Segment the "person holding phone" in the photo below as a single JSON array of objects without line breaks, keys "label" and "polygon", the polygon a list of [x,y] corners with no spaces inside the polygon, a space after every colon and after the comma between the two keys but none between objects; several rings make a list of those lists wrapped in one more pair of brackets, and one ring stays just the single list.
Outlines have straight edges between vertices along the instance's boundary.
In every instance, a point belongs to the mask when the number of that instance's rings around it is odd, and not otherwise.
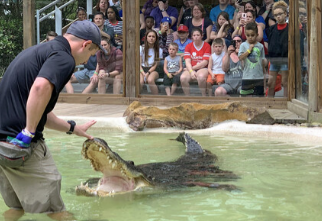
[{"label": "person holding phone", "polygon": [[242,42],[241,36],[236,35],[233,39],[232,42],[222,60],[222,68],[225,73],[225,83],[220,85],[220,86],[215,89],[215,96],[224,96],[234,94],[240,94],[243,72],[242,63],[239,59],[238,54],[240,46]]},{"label": "person holding phone", "polygon": [[260,25],[255,22],[256,14],[256,12],[251,10],[247,10],[245,14],[246,14],[246,18],[245,20],[243,19],[240,20],[239,26],[237,26],[232,36],[239,35],[241,36],[243,41],[246,41],[245,26],[250,23],[254,23],[258,26],[257,31],[258,29],[258,34],[256,38],[257,41],[264,45],[265,53],[266,56],[268,53],[267,47],[266,47],[263,39],[264,33],[264,31]]},{"label": "person holding phone", "polygon": [[[245,20],[245,17],[242,17],[246,15],[242,14],[246,11],[250,10],[255,12],[255,22],[259,25],[261,26],[262,30],[265,30],[266,27],[264,18],[260,15],[256,14],[259,9],[254,2],[254,1],[249,0],[251,1],[247,1],[244,6],[244,10],[239,10],[237,14],[235,14],[234,22],[235,21],[234,26],[235,28],[238,26],[241,19]],[[263,34],[264,43],[266,48],[268,47],[268,39],[266,33],[266,31],[264,31]],[[237,9],[236,10],[237,12]],[[247,18],[247,15],[246,16]]]}]

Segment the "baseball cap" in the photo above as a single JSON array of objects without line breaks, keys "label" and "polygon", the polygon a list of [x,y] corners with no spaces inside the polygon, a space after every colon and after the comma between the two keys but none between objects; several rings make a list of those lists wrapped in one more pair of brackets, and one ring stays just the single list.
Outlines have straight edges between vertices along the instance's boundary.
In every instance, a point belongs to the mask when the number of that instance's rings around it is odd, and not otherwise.
[{"label": "baseball cap", "polygon": [[79,38],[86,40],[90,40],[95,44],[103,51],[105,52],[105,50],[101,45],[101,34],[99,28],[93,22],[86,20],[82,20],[84,21],[76,21],[73,23],[71,25],[68,29],[66,33],[69,34],[73,35]]},{"label": "baseball cap", "polygon": [[178,28],[178,32],[189,32],[189,30],[187,26],[185,25],[180,25]]},{"label": "baseball cap", "polygon": [[170,17],[163,17],[160,23],[168,22],[170,25],[171,27],[172,21]]}]

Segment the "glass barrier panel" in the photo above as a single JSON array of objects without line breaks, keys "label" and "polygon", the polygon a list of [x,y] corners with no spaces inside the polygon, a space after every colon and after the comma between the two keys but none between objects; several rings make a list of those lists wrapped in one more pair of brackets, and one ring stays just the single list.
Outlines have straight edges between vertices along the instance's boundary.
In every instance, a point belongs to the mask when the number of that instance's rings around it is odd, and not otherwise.
[{"label": "glass barrier panel", "polygon": [[297,88],[296,89],[296,98],[306,103],[308,102],[309,80],[309,73],[308,44],[308,28],[307,21],[308,23],[307,14],[307,5],[306,0],[298,0],[299,4],[298,13],[300,36],[300,52],[301,70],[301,74],[300,79],[296,79],[297,85],[296,83]]},{"label": "glass barrier panel", "polygon": [[90,57],[90,58],[86,64],[77,66],[75,71],[65,89],[67,93],[83,93],[114,94],[119,95],[123,93],[123,18],[122,1],[118,1],[113,6],[106,0],[101,0],[93,11],[93,13],[87,17],[100,28],[102,37],[101,44],[105,51],[98,51],[96,55]]},{"label": "glass barrier panel", "polygon": [[[231,16],[226,13],[216,14],[213,9],[220,5],[202,4],[207,1],[183,1],[182,6],[171,5],[170,1],[155,1],[155,5],[150,5],[151,12],[147,14],[144,5],[141,9],[145,17],[145,28],[140,30],[140,95],[188,96],[205,96],[218,97],[222,96],[243,97],[287,97],[287,83],[288,73],[288,35],[286,31],[279,35],[276,27],[272,29],[273,33],[269,35],[269,26],[273,26],[277,20],[286,24],[288,17],[287,4],[283,13],[279,11],[273,11],[271,5],[265,5],[265,1],[257,1],[255,7],[245,1],[241,1],[240,5],[236,4],[231,5]],[[248,23],[254,24],[251,30],[258,36],[254,42],[249,43],[245,29]],[[276,51],[269,56],[268,51],[268,35],[272,38],[272,46]],[[282,39],[283,47],[278,46]],[[259,14],[254,13],[257,9]]]}]

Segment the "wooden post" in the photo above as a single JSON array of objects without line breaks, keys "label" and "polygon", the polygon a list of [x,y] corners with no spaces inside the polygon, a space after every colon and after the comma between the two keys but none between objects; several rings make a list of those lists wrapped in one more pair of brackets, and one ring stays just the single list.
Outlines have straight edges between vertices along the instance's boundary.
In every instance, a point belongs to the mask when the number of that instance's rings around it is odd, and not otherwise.
[{"label": "wooden post", "polygon": [[318,107],[317,111],[321,113],[322,113],[322,63],[321,65],[322,57],[322,23],[321,6],[321,1],[317,1],[317,24],[316,23],[317,27],[317,61],[318,61],[317,65],[318,65],[316,74],[317,78],[317,85],[318,95],[317,100],[318,98],[317,104],[318,102]]},{"label": "wooden post", "polygon": [[23,41],[24,49],[34,45],[35,43],[35,0],[24,0],[23,3]]},{"label": "wooden post", "polygon": [[320,74],[321,70],[321,53],[320,49],[321,45],[321,5],[320,0],[312,0],[311,15],[311,20],[310,43],[310,48],[309,83],[309,117],[308,121],[310,121],[312,112],[318,112],[318,84],[319,86],[318,80],[322,78],[318,77]]},{"label": "wooden post", "polygon": [[129,1],[123,1],[123,46],[123,70],[124,74],[123,87],[125,93],[122,93],[127,97],[137,97],[139,93],[138,89],[139,87],[139,75],[136,73],[139,73],[139,65],[140,61],[139,56],[139,37],[140,35],[139,30],[140,24],[139,20],[140,12],[140,0],[133,0]]},{"label": "wooden post", "polygon": [[294,5],[294,18],[293,22],[294,26],[294,31],[290,33],[292,35],[294,39],[294,43],[293,47],[295,48],[295,55],[294,53],[295,58],[295,62],[293,65],[295,72],[295,90],[292,91],[298,100],[300,95],[302,95],[302,78],[301,59],[301,53],[302,53],[300,48],[301,43],[301,39],[299,27],[300,27],[299,14],[299,1],[297,0],[296,1],[292,1]]},{"label": "wooden post", "polygon": [[296,7],[295,1],[290,1],[289,8],[289,26],[288,47],[288,65],[289,69],[288,84],[288,99],[289,101],[295,98],[296,96],[296,92],[295,94],[296,88],[296,77],[295,79],[296,73],[296,46],[299,46],[295,44],[295,38],[294,34],[296,30],[296,18],[295,14],[296,15],[295,11]]}]

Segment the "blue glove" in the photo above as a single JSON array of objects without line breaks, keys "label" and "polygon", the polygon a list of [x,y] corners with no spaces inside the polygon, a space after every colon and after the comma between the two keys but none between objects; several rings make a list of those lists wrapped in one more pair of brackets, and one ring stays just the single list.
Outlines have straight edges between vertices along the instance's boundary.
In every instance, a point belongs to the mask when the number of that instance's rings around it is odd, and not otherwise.
[{"label": "blue glove", "polygon": [[23,148],[28,148],[30,145],[31,141],[33,138],[35,134],[28,131],[28,130],[25,129],[17,135],[16,138],[13,138],[8,136],[6,141],[17,146],[19,146]]}]

